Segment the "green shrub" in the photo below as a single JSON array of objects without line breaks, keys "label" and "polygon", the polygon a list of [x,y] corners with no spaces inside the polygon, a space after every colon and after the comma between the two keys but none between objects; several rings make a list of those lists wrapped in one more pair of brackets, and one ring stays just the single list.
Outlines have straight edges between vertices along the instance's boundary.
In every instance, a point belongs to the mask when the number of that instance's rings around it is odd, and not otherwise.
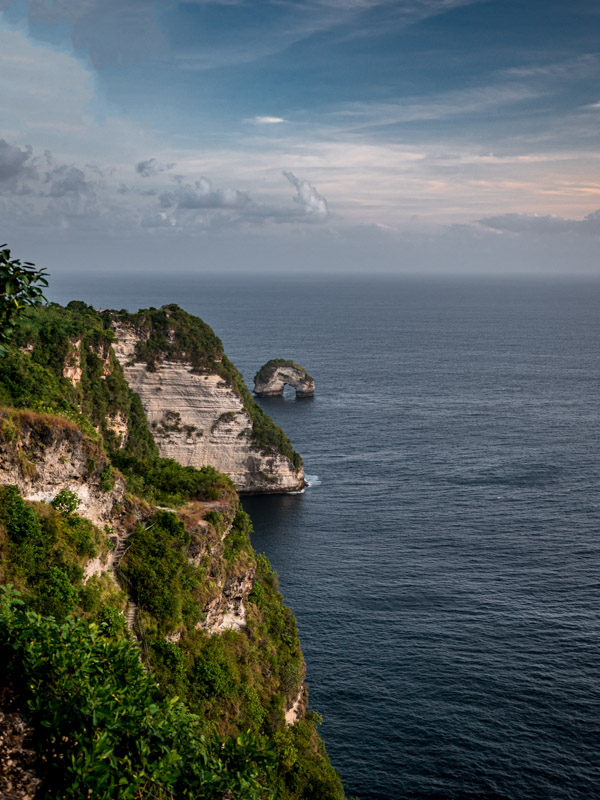
[{"label": "green shrub", "polygon": [[80,506],[81,502],[77,495],[73,492],[66,489],[62,489],[57,494],[50,504],[58,511],[64,514],[68,515],[74,512]]},{"label": "green shrub", "polygon": [[46,613],[54,616],[58,619],[64,619],[74,608],[77,596],[77,592],[70,579],[69,575],[63,570],[55,566],[51,566],[47,572],[41,578],[36,587],[36,606]]},{"label": "green shrub", "polygon": [[223,698],[228,697],[235,693],[236,686],[234,670],[223,645],[223,641],[220,637],[216,636],[210,639],[195,661],[192,671],[193,693],[202,698]]},{"label": "green shrub", "polygon": [[4,588],[0,602],[0,658],[5,668],[5,676],[19,686],[26,699],[26,718],[35,729],[34,744],[45,766],[44,796],[50,800],[73,800],[84,797],[125,800],[153,796],[157,787],[166,795],[188,800],[219,800],[229,790],[235,798],[253,800],[272,796],[264,786],[264,777],[272,762],[272,752],[262,740],[248,734],[222,743],[202,735],[200,721],[175,699],[161,699],[153,680],[142,669],[136,647],[121,635],[108,636],[106,626],[98,627],[71,617],[61,624],[50,618],[28,612],[16,594]]},{"label": "green shrub", "polygon": [[249,533],[251,529],[250,517],[240,508],[237,512],[230,531],[224,540],[224,557],[226,561],[232,561],[243,551],[248,551],[250,547]]},{"label": "green shrub", "polygon": [[182,623],[184,608],[190,613],[189,605],[194,602],[194,593],[201,571],[189,563],[186,556],[186,547],[190,538],[183,524],[173,513],[159,510],[147,526],[140,525],[131,537],[131,544],[120,568],[126,578],[136,604],[149,613],[155,618],[161,630],[170,631]]}]

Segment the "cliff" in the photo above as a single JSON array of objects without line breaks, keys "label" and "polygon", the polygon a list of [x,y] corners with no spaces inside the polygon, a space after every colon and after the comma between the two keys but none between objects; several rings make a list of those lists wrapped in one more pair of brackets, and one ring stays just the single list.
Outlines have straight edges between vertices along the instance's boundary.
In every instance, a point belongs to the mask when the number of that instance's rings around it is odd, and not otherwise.
[{"label": "cliff", "polygon": [[315,388],[314,378],[307,374],[305,369],[292,361],[281,359],[272,359],[260,368],[254,379],[254,393],[260,397],[282,396],[285,384],[295,388],[296,398],[313,397]]},{"label": "cliff", "polygon": [[283,453],[277,444],[261,443],[256,434],[252,414],[257,415],[256,408],[247,409],[248,401],[242,394],[230,375],[215,371],[212,363],[206,363],[199,369],[186,352],[158,346],[152,354],[152,361],[144,360],[144,351],[139,345],[146,345],[159,323],[166,342],[170,346],[177,342],[177,324],[183,313],[178,309],[159,321],[141,311],[134,322],[114,320],[113,329],[117,340],[113,348],[131,388],[139,395],[161,455],[195,467],[210,464],[229,476],[240,493],[277,493],[301,490],[305,484],[302,464],[291,452]]},{"label": "cliff", "polygon": [[[341,786],[326,757],[306,705],[305,669],[293,614],[283,605],[275,576],[264,556],[256,556],[249,542],[250,522],[224,477],[213,471],[192,489],[193,499],[179,486],[183,501],[176,510],[160,509],[128,493],[124,476],[111,466],[99,440],[81,431],[72,421],[53,415],[6,409],[0,413],[0,580],[19,588],[26,607],[50,616],[37,634],[25,617],[24,662],[17,662],[17,634],[10,631],[6,618],[17,619],[19,609],[9,604],[0,609],[0,654],[7,669],[0,683],[0,713],[5,690],[21,698],[20,708],[35,748],[48,755],[41,773],[32,781],[41,784],[37,797],[62,798],[70,781],[80,781],[78,792],[108,799],[94,782],[99,771],[117,769],[117,776],[146,793],[151,787],[114,759],[90,769],[96,744],[87,752],[80,742],[101,723],[88,721],[78,735],[79,748],[71,751],[68,734],[60,738],[61,755],[56,755],[57,739],[44,740],[46,726],[56,733],[61,714],[68,715],[74,704],[64,701],[50,723],[41,721],[49,706],[45,699],[37,716],[27,711],[31,687],[40,686],[35,665],[60,659],[50,674],[62,675],[59,688],[43,690],[57,697],[66,679],[72,692],[77,673],[64,673],[75,654],[59,650],[69,642],[68,628],[52,627],[73,612],[81,621],[71,647],[81,647],[86,640],[88,622],[98,623],[122,651],[126,611],[141,660],[160,686],[160,698],[180,697],[198,717],[206,741],[216,734],[221,740],[205,759],[219,759],[228,737],[238,737],[236,747],[249,776],[280,798],[312,798],[315,786],[323,786],[322,797],[342,798]],[[212,791],[195,783],[193,796],[220,799],[237,781],[222,765]],[[140,696],[131,687],[146,676],[128,676],[112,694],[122,704]],[[156,773],[155,783],[164,791],[174,788],[175,797],[188,797],[177,790],[182,774],[171,784],[168,770]],[[42,662],[26,660],[37,635],[43,636],[34,648],[51,647]],[[95,668],[81,667],[87,678],[76,691],[95,692]],[[271,740],[271,766],[265,773],[259,766],[265,741]],[[64,725],[83,725],[87,711],[80,710],[76,721],[65,718]],[[103,720],[101,698],[88,705]],[[121,735],[115,720],[103,736]],[[179,478],[187,483],[190,473],[180,466]],[[116,668],[116,651],[110,658],[112,674]],[[170,748],[181,747],[180,732]],[[234,790],[232,797],[255,796]],[[188,762],[186,781],[195,770]],[[128,760],[136,758],[127,744]],[[14,780],[25,780],[18,769]]]},{"label": "cliff", "polygon": [[25,411],[0,410],[0,485],[7,484],[15,485],[23,497],[29,500],[50,502],[60,490],[67,490],[77,497],[81,513],[95,524],[101,526],[114,519],[115,505],[123,502],[125,491],[125,483],[122,477],[113,470],[99,443],[85,436],[72,421],[58,416]]},{"label": "cliff", "polygon": [[208,325],[174,305],[135,313],[98,312],[81,302],[71,302],[66,309],[54,304],[41,308],[21,323],[14,340],[19,347],[10,359],[0,363],[0,404],[64,413],[79,424],[91,424],[104,441],[114,463],[126,472],[131,469],[130,459],[172,458],[185,466],[201,467],[209,465],[230,477],[241,493],[274,493],[300,491],[305,485],[302,460],[287,437],[253,400],[239,372],[224,354],[222,344]]},{"label": "cliff", "polygon": [[[15,586],[21,598],[0,590],[0,712],[7,712],[2,699],[14,696],[17,710],[43,766],[37,798],[91,796],[108,800],[120,784],[119,796],[148,796],[157,790],[167,796],[218,799],[272,796],[286,800],[343,799],[343,791],[316,731],[318,716],[307,709],[305,668],[293,615],[283,604],[276,577],[265,557],[255,555],[250,543],[251,525],[230,479],[212,466],[197,468],[160,455],[142,404],[127,382],[118,353],[125,337],[116,342],[113,326],[122,325],[148,334],[136,337],[134,365],[125,361],[125,370],[143,365],[145,375],[154,376],[169,364],[215,387],[214,375],[239,397],[253,428],[242,436],[266,459],[284,451],[293,465],[295,454],[283,433],[249,405],[239,377],[214,336],[171,309],[154,312],[150,325],[115,314],[101,314],[83,304],[41,309],[24,322],[9,353],[0,364],[0,486],[0,583]],[[180,328],[156,324],[174,314]],[[173,419],[166,426],[184,427]]]}]

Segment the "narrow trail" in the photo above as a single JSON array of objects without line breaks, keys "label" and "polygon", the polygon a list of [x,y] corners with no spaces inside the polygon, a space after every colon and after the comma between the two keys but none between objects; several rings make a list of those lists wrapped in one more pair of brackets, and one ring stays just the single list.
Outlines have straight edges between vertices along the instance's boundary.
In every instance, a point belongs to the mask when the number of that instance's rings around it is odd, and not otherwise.
[{"label": "narrow trail", "polygon": [[[118,573],[122,561],[129,548],[128,541],[131,535],[119,540],[113,553],[113,558],[112,562],[115,573]],[[138,638],[134,628],[136,616],[137,606],[127,592],[127,609],[125,617],[128,627],[135,637]]]}]

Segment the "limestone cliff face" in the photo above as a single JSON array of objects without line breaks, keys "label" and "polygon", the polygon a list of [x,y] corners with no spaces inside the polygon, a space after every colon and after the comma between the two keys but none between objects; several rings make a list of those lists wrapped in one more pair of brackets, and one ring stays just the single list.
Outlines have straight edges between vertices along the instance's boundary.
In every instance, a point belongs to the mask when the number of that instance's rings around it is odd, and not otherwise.
[{"label": "limestone cliff face", "polygon": [[282,364],[280,360],[274,360],[264,365],[254,378],[254,393],[260,397],[279,396],[283,395],[284,385],[289,385],[295,388],[297,397],[310,397],[314,396],[315,386],[314,379],[307,374],[305,369],[291,362]]},{"label": "limestone cliff face", "polygon": [[288,457],[275,451],[268,452],[256,447],[252,440],[252,421],[238,392],[217,373],[197,374],[187,361],[162,360],[150,371],[145,363],[136,360],[136,345],[145,334],[129,325],[116,323],[113,328],[118,341],[112,347],[122,366],[128,383],[139,395],[161,456],[174,459],[186,466],[202,467],[209,464],[229,476],[240,493],[272,493],[298,491],[304,487],[304,472],[302,467],[296,469]]},{"label": "limestone cliff face", "polygon": [[[239,630],[246,625],[246,605],[248,596],[253,588],[256,570],[254,561],[240,564],[232,572],[225,569],[224,548],[224,541],[231,531],[234,517],[234,509],[228,501],[198,502],[190,503],[177,514],[183,522],[190,536],[187,556],[191,564],[198,567],[204,566],[212,589],[211,594],[206,596],[202,611],[206,618],[196,626],[212,634],[228,630]],[[217,528],[204,519],[206,510],[213,510],[219,512],[219,522]]]},{"label": "limestone cliff face", "polygon": [[125,483],[119,474],[112,475],[106,458],[98,446],[66,419],[28,412],[0,412],[0,483],[4,485],[16,485],[25,499],[50,502],[62,488],[74,492],[81,502],[78,513],[88,518],[95,524],[101,526],[114,519],[114,506],[122,502],[125,491]]}]

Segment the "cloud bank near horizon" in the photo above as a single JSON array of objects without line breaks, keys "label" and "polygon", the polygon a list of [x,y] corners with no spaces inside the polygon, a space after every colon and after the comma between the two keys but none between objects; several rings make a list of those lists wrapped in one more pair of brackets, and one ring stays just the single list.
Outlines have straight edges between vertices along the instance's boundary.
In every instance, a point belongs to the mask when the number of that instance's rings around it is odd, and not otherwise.
[{"label": "cloud bank near horizon", "polygon": [[[522,19],[498,0],[405,0],[308,0],[304,3],[264,5],[251,0],[177,0],[160,8],[140,0],[0,0],[0,209],[5,239],[29,237],[29,241],[106,240],[147,242],[176,238],[192,252],[198,235],[218,249],[227,237],[239,243],[241,264],[246,235],[267,254],[287,238],[290,250],[314,242],[330,260],[337,247],[340,263],[349,263],[347,243],[362,237],[379,249],[387,270],[406,269],[406,252],[420,269],[434,268],[425,257],[444,263],[446,243],[459,235],[474,270],[477,250],[522,253],[523,269],[543,260],[530,257],[536,246],[548,262],[545,240],[571,242],[571,260],[590,273],[588,246],[599,234],[600,181],[597,177],[600,62],[591,17],[579,8],[568,10],[557,0],[526,0],[545,15],[518,43],[508,34],[521,29]],[[501,270],[495,254],[480,261]],[[550,256],[551,268],[560,269],[560,255]]]}]

